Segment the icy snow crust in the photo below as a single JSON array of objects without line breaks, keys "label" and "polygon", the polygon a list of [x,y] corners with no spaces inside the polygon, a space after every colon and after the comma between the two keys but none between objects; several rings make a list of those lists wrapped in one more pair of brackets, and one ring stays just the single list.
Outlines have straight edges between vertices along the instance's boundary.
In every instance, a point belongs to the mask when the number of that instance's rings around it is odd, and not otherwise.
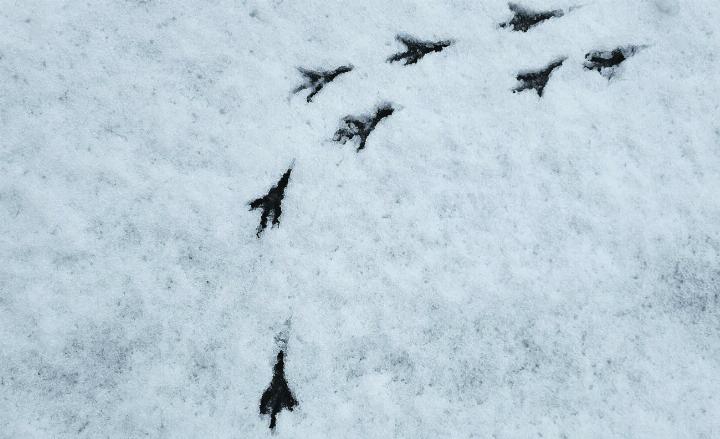
[{"label": "icy snow crust", "polygon": [[[0,438],[261,438],[271,436],[267,417],[259,414],[260,397],[272,379],[279,332],[288,330],[284,375],[299,405],[278,415],[275,436],[281,438],[717,438],[720,434],[720,235],[719,1],[592,1],[521,33],[498,27],[513,17],[505,1],[168,1],[1,1],[0,11]],[[378,124],[363,150],[331,141],[344,115],[364,114],[388,101],[398,110]],[[256,237],[259,215],[246,203],[267,193],[295,160],[283,199],[281,224]],[[404,48],[394,39],[398,32],[433,41],[453,39],[454,44],[409,66],[384,61]],[[648,45],[621,65],[611,79],[583,67],[585,53],[630,45]],[[329,69],[352,63],[354,71],[338,76],[308,103],[304,95],[291,93],[303,80],[296,68]],[[541,98],[533,90],[512,94],[518,72],[538,69],[563,56],[568,60],[553,72]],[[537,10],[567,10],[573,3],[526,1],[523,6]]]}]

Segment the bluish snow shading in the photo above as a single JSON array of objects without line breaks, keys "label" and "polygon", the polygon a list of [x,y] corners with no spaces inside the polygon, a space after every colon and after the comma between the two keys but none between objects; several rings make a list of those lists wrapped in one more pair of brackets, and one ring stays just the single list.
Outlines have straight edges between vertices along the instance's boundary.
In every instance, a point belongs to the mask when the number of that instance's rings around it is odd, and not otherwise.
[{"label": "bluish snow shading", "polygon": [[[409,1],[111,0],[88,2],[0,1],[0,355],[0,438],[271,438],[267,417],[258,412],[259,399],[272,380],[277,348],[274,338],[290,319],[283,372],[298,406],[277,416],[276,438],[717,438],[720,431],[720,149],[718,25],[720,2],[707,0],[604,0],[586,3],[561,18],[545,20],[526,33],[497,28],[512,17],[505,1]],[[390,101],[398,111],[377,126],[362,154],[331,141],[342,116],[361,114]],[[259,213],[246,205],[273,186],[294,158],[292,178],[282,202],[282,224],[256,238]],[[400,33],[432,41],[453,39],[453,45],[410,66],[386,63]],[[305,94],[291,95],[298,84],[297,68],[351,65],[354,71],[339,76],[308,105]],[[611,80],[583,67],[585,53],[630,45],[648,46],[621,64]],[[535,92],[512,93],[518,72],[532,70],[567,56],[545,86],[541,99]],[[575,3],[528,1],[521,4],[532,10],[567,10]]]}]

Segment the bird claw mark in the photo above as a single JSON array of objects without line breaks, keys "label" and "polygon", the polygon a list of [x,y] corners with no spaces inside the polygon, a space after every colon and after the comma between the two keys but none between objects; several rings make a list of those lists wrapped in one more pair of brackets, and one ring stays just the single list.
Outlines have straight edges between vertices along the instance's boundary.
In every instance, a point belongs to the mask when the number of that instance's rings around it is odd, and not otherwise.
[{"label": "bird claw mark", "polygon": [[616,73],[617,67],[627,59],[634,55],[640,50],[647,46],[637,46],[631,45],[629,46],[619,47],[610,51],[606,51],[598,50],[589,52],[585,56],[584,68],[587,70],[597,70],[603,76],[610,80]]},{"label": "bird claw mark", "polygon": [[515,3],[510,2],[508,7],[514,14],[512,19],[499,25],[502,28],[509,27],[516,31],[526,32],[531,28],[536,26],[542,22],[552,18],[558,18],[564,15],[564,10],[534,11]]},{"label": "bird claw mark", "polygon": [[281,203],[284,197],[284,191],[288,184],[292,168],[291,166],[283,175],[276,185],[272,187],[268,193],[264,196],[256,199],[249,203],[250,211],[257,209],[262,209],[260,221],[257,230],[256,236],[260,238],[261,233],[266,229],[268,220],[272,216],[272,227],[277,227],[280,223],[280,217],[282,212]]},{"label": "bird claw mark", "polygon": [[368,138],[371,133],[376,127],[381,120],[393,114],[395,110],[392,105],[386,103],[377,108],[374,115],[348,116],[344,117],[342,121],[345,126],[337,130],[333,138],[334,141],[344,144],[348,141],[358,137],[360,140],[356,152],[364,149]]},{"label": "bird claw mark", "polygon": [[543,69],[535,71],[530,71],[523,73],[519,73],[515,78],[522,83],[511,91],[514,93],[530,89],[534,89],[537,93],[539,97],[542,97],[544,89],[553,71],[562,65],[566,58],[562,58],[553,62]]},{"label": "bird claw mark", "polygon": [[296,94],[305,89],[309,89],[311,91],[306,98],[307,103],[312,102],[313,97],[317,94],[328,84],[340,75],[352,71],[354,67],[351,65],[344,65],[335,69],[327,71],[325,70],[312,70],[299,67],[298,70],[304,78],[304,83],[294,89],[292,94]]},{"label": "bird claw mark", "polygon": [[405,60],[404,65],[407,65],[416,63],[426,55],[433,52],[439,52],[453,44],[453,40],[431,41],[423,41],[407,35],[397,35],[396,40],[402,43],[406,48],[406,51],[397,53],[386,59],[390,63],[398,61]]},{"label": "bird claw mark", "polygon": [[270,384],[261,397],[259,407],[259,411],[261,415],[270,415],[270,422],[269,427],[271,430],[275,428],[278,413],[284,409],[291,411],[299,404],[293,395],[286,380],[284,370],[284,353],[281,349],[277,355],[277,361],[274,367],[273,377]]}]

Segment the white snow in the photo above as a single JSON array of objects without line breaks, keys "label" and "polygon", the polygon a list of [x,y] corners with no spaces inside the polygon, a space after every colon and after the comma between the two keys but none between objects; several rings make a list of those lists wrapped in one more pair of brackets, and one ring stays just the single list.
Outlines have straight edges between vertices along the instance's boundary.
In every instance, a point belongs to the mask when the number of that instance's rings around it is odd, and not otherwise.
[{"label": "white snow", "polygon": [[[258,415],[259,397],[270,381],[279,332],[288,331],[286,375],[300,406],[278,414],[277,438],[714,438],[720,436],[720,115],[720,3],[710,0],[596,0],[523,33],[497,27],[512,16],[505,1],[430,1],[210,0],[202,2],[160,0],[46,1],[0,0],[0,438],[269,437],[268,418]],[[377,126],[363,152],[331,140],[343,116],[367,113],[386,100],[399,109]],[[296,163],[284,198],[281,225],[254,237],[260,214],[246,205],[273,186],[294,159]],[[384,61],[403,46],[393,40],[397,33],[457,43],[408,67]],[[302,80],[295,67],[332,68],[349,63],[356,69],[328,84],[310,104],[290,93]],[[631,44],[649,46],[624,62],[611,80],[582,68],[585,53]],[[550,79],[541,99],[532,91],[512,94],[517,72],[542,67],[561,56],[569,57]],[[576,7],[576,3],[526,0],[522,4],[539,10]]]}]

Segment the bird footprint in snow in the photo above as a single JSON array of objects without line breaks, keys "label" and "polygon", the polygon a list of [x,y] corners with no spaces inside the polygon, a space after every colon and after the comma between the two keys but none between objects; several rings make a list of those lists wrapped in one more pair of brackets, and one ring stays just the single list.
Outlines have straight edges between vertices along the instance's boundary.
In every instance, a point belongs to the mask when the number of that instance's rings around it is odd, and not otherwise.
[{"label": "bird footprint in snow", "polygon": [[391,115],[396,110],[389,104],[382,104],[373,115],[347,116],[342,119],[343,127],[337,130],[333,138],[334,141],[344,144],[349,140],[358,137],[359,141],[357,152],[365,148],[366,143],[369,136],[381,120]]},{"label": "bird footprint in snow", "polygon": [[272,216],[272,227],[279,226],[281,213],[281,204],[284,197],[284,192],[288,184],[292,168],[291,166],[283,175],[276,185],[272,187],[266,195],[256,199],[249,203],[250,210],[262,209],[261,216],[256,235],[259,239],[261,233],[267,228],[268,217]]},{"label": "bird footprint in snow", "polygon": [[329,71],[321,70],[314,70],[302,68],[297,68],[304,78],[304,83],[293,90],[293,95],[305,89],[309,89],[310,93],[307,95],[306,100],[308,103],[312,102],[313,97],[323,89],[323,87],[331,82],[340,75],[352,71],[354,67],[351,65],[345,65]]},{"label": "bird footprint in snow", "polygon": [[585,55],[584,69],[588,70],[597,70],[603,76],[610,79],[616,74],[617,67],[627,59],[635,54],[640,50],[648,46],[635,46],[631,45],[629,46],[619,47],[611,51],[603,51],[599,50],[590,52]]},{"label": "bird footprint in snow", "polygon": [[517,87],[513,89],[513,93],[519,92],[530,89],[534,89],[540,97],[542,97],[544,89],[553,71],[562,65],[566,58],[562,58],[553,62],[543,69],[535,71],[528,71],[523,73],[519,73],[515,78],[521,83]]},{"label": "bird footprint in snow", "polygon": [[531,28],[548,19],[561,17],[565,14],[563,10],[535,11],[515,3],[509,3],[508,7],[514,14],[512,19],[499,25],[502,28],[509,27],[516,31],[526,32]]},{"label": "bird footprint in snow", "polygon": [[391,63],[394,62],[404,60],[404,65],[407,65],[416,63],[426,55],[433,52],[440,52],[445,48],[450,46],[453,42],[452,40],[432,41],[423,41],[407,35],[397,35],[396,39],[404,45],[406,46],[406,51],[394,54],[386,60]]},{"label": "bird footprint in snow", "polygon": [[299,404],[293,395],[289,387],[285,377],[284,366],[284,353],[281,349],[277,355],[277,360],[274,369],[273,377],[270,384],[261,397],[259,408],[260,414],[265,415],[270,415],[270,421],[269,428],[274,429],[276,425],[277,414],[284,409],[291,411]]}]

